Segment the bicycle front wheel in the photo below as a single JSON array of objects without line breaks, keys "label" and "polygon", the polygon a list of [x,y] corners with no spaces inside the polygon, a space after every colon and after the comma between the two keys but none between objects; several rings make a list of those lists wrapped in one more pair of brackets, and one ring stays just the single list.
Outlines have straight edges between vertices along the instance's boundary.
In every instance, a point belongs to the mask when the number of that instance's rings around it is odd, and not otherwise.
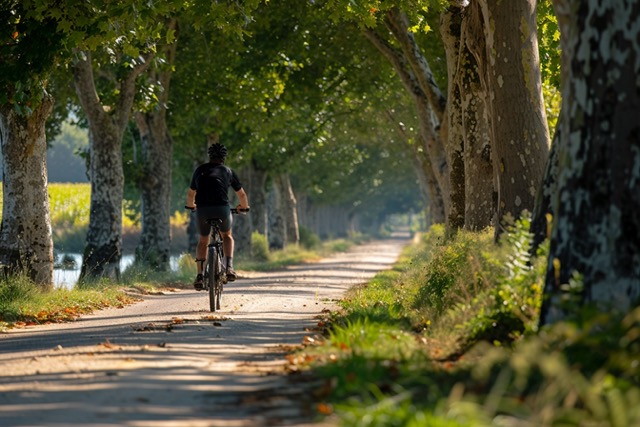
[{"label": "bicycle front wheel", "polygon": [[216,292],[218,272],[217,263],[218,258],[217,249],[214,247],[210,247],[208,251],[207,266],[209,273],[207,279],[207,284],[209,296],[210,311],[215,312],[216,308]]}]

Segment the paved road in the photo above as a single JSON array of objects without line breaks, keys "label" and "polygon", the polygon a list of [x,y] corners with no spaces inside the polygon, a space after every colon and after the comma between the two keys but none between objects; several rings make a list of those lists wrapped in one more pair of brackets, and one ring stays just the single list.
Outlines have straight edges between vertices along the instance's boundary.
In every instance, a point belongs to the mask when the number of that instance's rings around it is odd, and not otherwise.
[{"label": "paved road", "polygon": [[312,421],[314,403],[305,391],[310,385],[294,376],[284,375],[286,364],[285,355],[312,334],[321,311],[336,308],[335,303],[350,286],[365,282],[377,272],[391,267],[407,240],[400,238],[371,242],[313,264],[292,267],[276,273],[247,273],[244,278],[226,287],[220,313],[209,313],[207,294],[189,290],[182,290],[144,297],[144,301],[124,308],[103,310],[71,323],[31,327],[0,334],[0,426],[142,426],[146,427],[187,426],[248,426],[321,425]]}]

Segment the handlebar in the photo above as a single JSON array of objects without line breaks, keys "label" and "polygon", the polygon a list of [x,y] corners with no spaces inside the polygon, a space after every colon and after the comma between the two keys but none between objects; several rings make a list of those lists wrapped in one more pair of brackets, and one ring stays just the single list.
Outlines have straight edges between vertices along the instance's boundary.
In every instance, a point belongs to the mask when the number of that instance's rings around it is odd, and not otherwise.
[{"label": "handlebar", "polygon": [[[231,208],[231,213],[234,214],[245,214],[249,212],[250,210],[250,208],[243,209]],[[185,209],[193,211],[195,211],[195,206],[186,206],[185,204]]]}]

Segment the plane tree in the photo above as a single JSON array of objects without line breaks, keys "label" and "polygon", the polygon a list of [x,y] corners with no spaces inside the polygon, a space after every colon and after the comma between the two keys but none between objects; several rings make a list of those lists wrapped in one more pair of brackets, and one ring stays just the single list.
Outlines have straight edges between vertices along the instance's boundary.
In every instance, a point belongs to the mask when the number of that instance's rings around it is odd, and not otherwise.
[{"label": "plane tree", "polygon": [[[536,190],[543,173],[548,147],[548,133],[541,93],[539,65],[536,38],[535,1],[517,2],[500,2],[480,0],[446,2],[447,9],[438,9],[442,2],[410,0],[390,3],[372,1],[355,3],[341,0],[329,0],[323,3],[335,20],[347,20],[357,23],[363,32],[393,65],[407,91],[412,95],[420,122],[421,136],[429,157],[428,161],[442,197],[441,211],[451,227],[483,228],[493,216],[497,232],[501,232],[500,222],[505,216],[518,217],[523,209],[532,209]],[[437,75],[433,67],[443,56],[434,47],[420,43],[421,33],[437,26],[430,16],[430,11],[437,11],[443,25],[441,31],[447,54],[447,72]],[[498,197],[497,206],[485,201],[492,197],[491,185],[482,186],[485,208],[474,211],[467,199],[474,190],[468,182],[486,182],[492,180]],[[467,221],[466,216],[475,214],[485,219]],[[438,81],[448,81],[446,90],[441,90]],[[496,211],[494,215],[487,215],[487,205]],[[483,163],[477,168],[470,163],[479,160]]]},{"label": "plane tree", "polygon": [[640,226],[637,213],[640,206],[638,184],[640,177],[640,133],[637,119],[640,115],[640,48],[638,20],[640,5],[635,1],[617,0],[604,4],[594,1],[561,0],[553,2],[560,28],[562,52],[562,104],[555,141],[557,145],[557,182],[551,188],[552,225],[547,273],[541,317],[541,324],[548,324],[567,319],[575,319],[583,306],[596,306],[596,312],[605,312],[618,315],[626,313],[638,305],[640,298]]},{"label": "plane tree", "polygon": [[[174,161],[174,136],[167,116],[173,113],[175,120],[190,121],[195,126],[200,126],[203,122],[192,121],[201,118],[200,114],[186,114],[175,106],[186,106],[186,111],[195,112],[188,104],[178,101],[187,99],[182,92],[183,86],[177,91],[171,89],[175,72],[181,72],[181,76],[195,70],[195,75],[209,73],[211,64],[218,64],[233,59],[233,52],[222,51],[208,52],[216,58],[197,55],[190,56],[184,52],[193,52],[194,46],[207,48],[209,40],[227,46],[243,38],[250,13],[261,1],[257,0],[233,4],[196,2],[164,21],[165,28],[172,37],[172,41],[159,47],[158,53],[163,60],[154,62],[141,80],[141,102],[136,105],[134,114],[138,138],[134,143],[139,145],[139,156],[133,160],[133,179],[129,186],[137,188],[140,200],[142,231],[136,254],[136,262],[145,264],[157,270],[168,270],[171,247],[170,219],[172,206],[172,172]],[[198,154],[192,153],[193,144],[183,144],[178,153],[186,152],[194,155],[190,159],[202,159],[205,152],[203,145],[197,145]],[[195,90],[203,88],[199,79],[186,79]],[[180,203],[184,198],[184,185],[178,185]],[[213,135],[212,131],[206,130],[209,139]],[[197,94],[191,101],[196,101],[201,95]],[[190,89],[185,95],[194,93]]]},{"label": "plane tree", "polygon": [[[142,190],[143,230],[141,243],[138,249],[138,261],[145,261],[158,268],[168,268],[170,180],[171,142],[165,119],[171,73],[176,64],[166,64],[174,58],[176,33],[179,29],[176,20],[184,19],[196,27],[213,27],[222,32],[237,32],[245,22],[251,9],[259,0],[238,3],[180,2],[145,3],[131,12],[135,17],[135,24],[125,36],[118,38],[114,44],[101,46],[101,55],[90,60],[90,52],[83,52],[73,67],[77,93],[89,122],[91,149],[92,203],[96,208],[91,210],[92,219],[89,227],[81,277],[118,277],[121,252],[121,217],[124,182],[121,153],[123,133],[129,124],[136,94],[142,94],[137,122],[141,137],[143,172],[139,181]],[[139,79],[145,72],[149,72],[150,82]],[[161,168],[156,172],[153,163],[157,160]]]},{"label": "plane tree", "polygon": [[53,250],[46,183],[46,123],[55,102],[48,84],[52,71],[71,62],[74,50],[93,49],[100,44],[120,37],[119,30],[126,27],[132,17],[130,9],[136,1],[122,2],[122,7],[108,12],[92,2],[49,2],[37,0],[5,1],[0,12],[0,21],[5,29],[0,54],[0,131],[4,165],[3,187],[3,215],[0,236],[0,262],[5,269],[14,272],[23,271],[36,283],[46,289],[52,288],[53,266]]}]

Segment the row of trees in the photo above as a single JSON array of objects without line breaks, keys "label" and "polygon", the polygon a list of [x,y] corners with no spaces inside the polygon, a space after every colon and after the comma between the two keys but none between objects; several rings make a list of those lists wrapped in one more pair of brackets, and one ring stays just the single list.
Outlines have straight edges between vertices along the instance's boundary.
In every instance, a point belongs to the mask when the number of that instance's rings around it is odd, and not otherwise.
[{"label": "row of trees", "polygon": [[[167,1],[158,6],[135,0],[51,6],[42,0],[12,1],[0,18],[10,31],[4,37],[1,77],[0,124],[5,162],[3,224],[0,233],[0,253],[3,265],[26,265],[37,283],[50,283],[51,249],[44,178],[45,122],[53,106],[47,83],[63,69],[72,74],[77,97],[90,131],[91,220],[81,276],[117,276],[121,242],[120,231],[124,178],[121,152],[124,132],[133,120],[140,136],[142,165],[140,180],[143,232],[139,254],[162,264],[168,262],[171,173],[179,163],[183,181],[204,151],[203,141],[223,140],[236,152],[255,212],[266,212],[265,181],[273,182],[284,207],[295,207],[290,178],[309,192],[328,188],[327,176],[355,201],[370,190],[346,172],[358,166],[359,143],[395,155],[407,152],[432,222],[445,222],[452,232],[462,227],[477,231],[492,226],[498,239],[506,224],[527,209],[535,213],[533,230],[540,240],[551,226],[551,249],[543,321],[562,319],[561,288],[577,271],[584,276],[584,301],[597,300],[626,309],[640,294],[639,227],[633,210],[638,204],[638,102],[638,29],[632,25],[639,7],[630,0],[616,0],[600,6],[594,1],[562,0],[550,1],[449,0],[352,1],[345,0],[220,3]],[[562,48],[562,108],[552,147],[542,88],[554,75],[553,38],[537,34],[554,30],[554,11],[560,24]],[[247,230],[267,230],[267,218],[256,214]],[[326,154],[344,174],[326,173],[327,164],[314,161]],[[281,224],[292,224],[291,216],[283,211]]]},{"label": "row of trees", "polygon": [[[370,71],[376,65],[350,51],[326,51],[321,41],[328,46],[349,42],[349,37],[336,42],[345,33],[343,28],[318,27],[319,19],[294,3],[274,8],[261,5],[260,21],[250,21],[249,15],[259,2],[228,5],[191,4],[188,9],[178,2],[152,8],[146,3],[131,2],[106,9],[90,4],[47,7],[37,2],[16,2],[2,17],[11,30],[11,41],[7,42],[6,63],[16,67],[4,74],[7,93],[20,91],[25,104],[7,98],[7,137],[2,142],[24,148],[25,137],[12,129],[16,122],[30,114],[13,116],[8,113],[39,103],[38,95],[52,102],[51,93],[56,94],[56,119],[66,116],[65,108],[77,109],[75,115],[83,118],[89,130],[90,147],[87,158],[92,189],[91,216],[81,277],[117,277],[121,247],[121,208],[124,189],[123,140],[129,137],[132,122],[139,141],[138,169],[129,175],[129,185],[135,184],[141,193],[142,237],[138,254],[142,260],[151,260],[159,269],[168,267],[170,241],[169,220],[172,171],[180,171],[177,178],[181,192],[187,185],[190,172],[206,151],[204,144],[221,138],[240,154],[246,186],[250,188],[255,215],[248,230],[266,231],[264,184],[268,178],[290,213],[281,216],[294,218],[288,171],[299,170],[305,187],[314,188],[317,201],[332,194],[334,204],[355,205],[376,196],[381,186],[377,183],[350,202],[338,192],[347,193],[362,182],[352,182],[354,169],[361,169],[362,158],[392,153],[393,162],[401,164],[405,155],[392,145],[372,153],[363,136],[355,136],[350,150],[333,150],[330,134],[341,132],[348,125],[342,116],[368,113],[361,100],[378,74]],[[4,211],[6,266],[26,267],[35,281],[49,284],[51,247],[44,231],[23,232],[36,216],[46,223],[46,194],[42,181],[27,191],[39,193],[37,203],[18,203],[21,211],[33,206],[33,212]],[[41,26],[61,40],[61,45],[49,50],[49,56],[38,61],[43,75],[36,75],[33,60],[24,55],[36,50],[35,39]],[[327,191],[333,185],[319,181],[328,174],[308,176],[309,164],[321,157],[335,169],[331,183],[342,181],[338,189]],[[23,168],[5,169],[5,193],[9,199],[26,193],[20,189],[13,195],[11,183],[22,180]],[[22,84],[18,68],[33,70],[34,86]],[[32,248],[32,236],[39,234],[45,243]],[[406,184],[395,193],[408,194],[415,186]],[[46,113],[36,123],[44,136]],[[34,160],[39,170],[46,168],[41,157]],[[364,82],[350,86],[346,75]],[[180,152],[172,154],[175,140],[180,142]],[[297,230],[296,223],[274,220]],[[381,181],[374,173],[364,181]],[[69,78],[76,93],[67,92]],[[379,209],[368,213],[379,216],[386,214]],[[359,70],[359,75],[345,72],[347,68]],[[287,58],[288,51],[297,55],[296,60]],[[297,7],[298,11],[292,20],[289,13]],[[407,176],[404,168],[396,177]]]}]

